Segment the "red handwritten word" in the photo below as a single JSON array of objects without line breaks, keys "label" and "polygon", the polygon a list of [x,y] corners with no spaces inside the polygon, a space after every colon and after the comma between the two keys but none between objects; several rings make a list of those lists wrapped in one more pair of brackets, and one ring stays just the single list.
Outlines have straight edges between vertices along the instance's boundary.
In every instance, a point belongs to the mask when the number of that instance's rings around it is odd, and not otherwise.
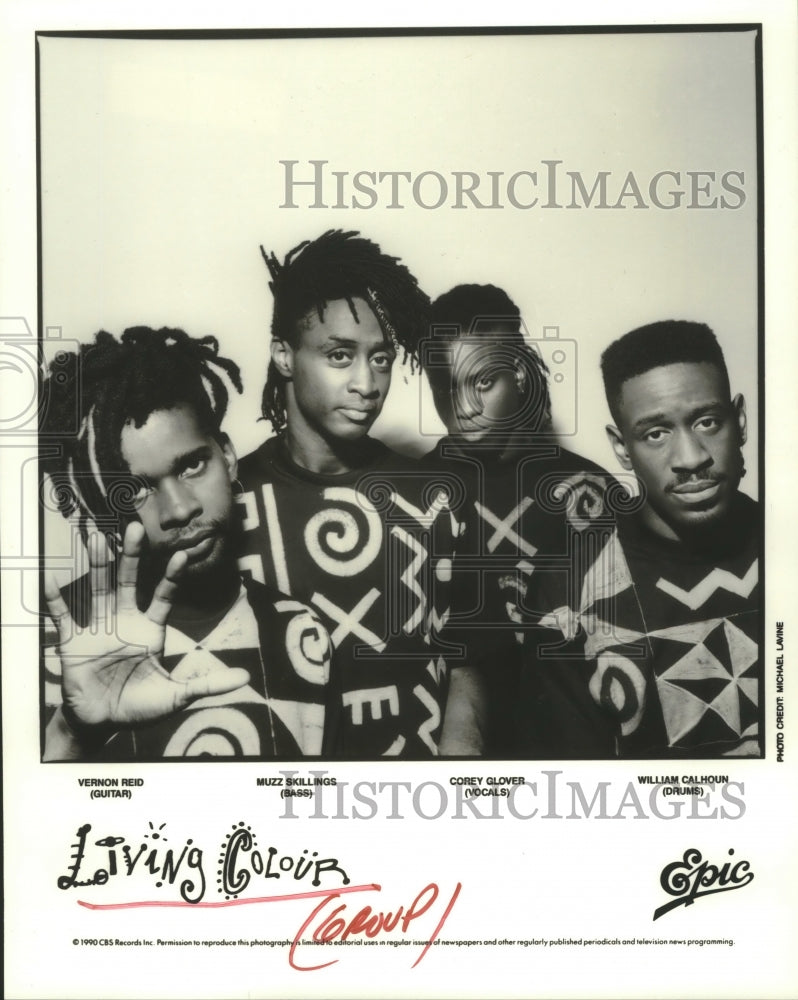
[{"label": "red handwritten word", "polygon": [[[406,934],[412,922],[422,917],[436,901],[440,892],[436,883],[430,883],[420,892],[406,910],[401,904],[395,912],[374,912],[369,905],[360,910],[348,921],[340,914],[348,908],[344,902],[320,920],[312,934],[312,940],[319,943],[328,943],[336,940],[345,941],[354,935],[363,934],[372,939],[382,932],[392,932],[398,927]],[[329,894],[318,904],[302,925],[295,936],[289,952],[289,965],[299,971],[316,971],[337,963],[337,959],[314,966],[301,966],[295,962],[295,952],[303,936],[321,915],[322,911],[341,894],[341,890]],[[412,967],[418,965],[438,936],[458,897],[462,886],[459,881],[433,932]]]},{"label": "red handwritten word", "polygon": [[[412,923],[426,914],[437,901],[440,892],[436,883],[430,883],[420,891],[408,907],[401,905],[394,911],[376,912],[369,906],[362,907],[350,920],[341,915],[347,908],[344,902],[322,916],[323,909],[343,895],[371,891],[381,892],[382,888],[378,883],[367,883],[361,885],[256,898],[194,903],[172,900],[145,900],[99,904],[78,899],[78,905],[91,910],[116,910],[146,907],[174,907],[195,910],[307,899],[321,899],[295,935],[289,951],[289,965],[297,971],[315,971],[337,963],[337,959],[314,966],[301,966],[295,960],[296,951],[304,935],[319,917],[312,934],[312,940],[321,944],[338,940],[345,941],[355,935],[364,934],[370,938],[397,930],[406,934]],[[462,885],[458,882],[433,931],[412,967],[417,966],[439,935],[460,893]]]}]

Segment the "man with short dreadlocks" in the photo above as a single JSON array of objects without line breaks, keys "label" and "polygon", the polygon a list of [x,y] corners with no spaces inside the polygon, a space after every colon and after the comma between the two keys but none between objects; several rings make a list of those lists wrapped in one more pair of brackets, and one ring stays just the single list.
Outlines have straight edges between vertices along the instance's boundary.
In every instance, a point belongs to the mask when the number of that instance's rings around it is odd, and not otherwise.
[{"label": "man with short dreadlocks", "polygon": [[241,462],[239,473],[245,491],[246,529],[242,569],[311,605],[329,630],[335,651],[338,719],[327,749],[337,756],[366,760],[384,756],[424,757],[437,754],[447,692],[447,668],[438,632],[449,613],[448,584],[451,575],[453,526],[446,493],[431,475],[367,435],[383,407],[398,351],[412,362],[427,331],[429,301],[407,268],[356,232],[328,231],[316,240],[298,245],[280,264],[274,255],[264,253],[274,299],[271,356],[261,409],[277,434]]},{"label": "man with short dreadlocks", "polygon": [[304,605],[254,581],[243,582],[236,563],[235,510],[236,455],[221,426],[229,397],[223,374],[241,391],[238,367],[219,355],[215,338],[193,339],[179,329],[128,328],[119,340],[103,331],[58,366],[42,387],[47,409],[41,428],[43,471],[50,476],[61,513],[76,520],[88,552],[89,573],[61,592],[52,578],[45,581],[47,604],[56,629],[44,654],[45,759],[151,760],[203,756],[289,758],[321,752],[330,640],[318,620]]}]

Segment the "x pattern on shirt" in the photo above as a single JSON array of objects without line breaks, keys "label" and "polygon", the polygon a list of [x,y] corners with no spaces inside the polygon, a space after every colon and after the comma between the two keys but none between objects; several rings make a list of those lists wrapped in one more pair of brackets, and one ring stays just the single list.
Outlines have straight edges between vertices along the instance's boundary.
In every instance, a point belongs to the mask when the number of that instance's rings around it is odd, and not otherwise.
[{"label": "x pattern on shirt", "polygon": [[331,477],[304,478],[286,459],[277,442],[271,441],[242,462],[244,491],[245,550],[239,565],[272,585],[281,578],[292,594],[314,607],[329,630],[335,651],[342,710],[339,744],[333,752],[360,757],[436,753],[446,687],[446,669],[426,669],[436,662],[437,635],[449,616],[448,590],[455,524],[445,490],[429,489],[430,477],[391,453],[361,473],[333,484]]}]

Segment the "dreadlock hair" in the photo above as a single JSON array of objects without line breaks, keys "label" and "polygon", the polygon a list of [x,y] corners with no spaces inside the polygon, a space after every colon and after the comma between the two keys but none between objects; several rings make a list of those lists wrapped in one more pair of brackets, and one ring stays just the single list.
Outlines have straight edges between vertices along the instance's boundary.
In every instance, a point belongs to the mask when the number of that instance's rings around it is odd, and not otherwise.
[{"label": "dreadlock hair", "polygon": [[727,393],[730,397],[729,377],[722,350],[711,328],[707,324],[683,320],[665,320],[642,326],[626,334],[608,346],[601,356],[601,369],[609,408],[616,423],[619,419],[619,406],[622,387],[627,380],[658,367],[684,362],[695,363],[707,362],[713,364],[721,373]]},{"label": "dreadlock hair", "polygon": [[[506,355],[503,359],[517,365],[521,380],[529,379],[530,387],[529,395],[530,405],[525,411],[525,429],[536,431],[548,430],[551,424],[551,401],[548,383],[549,371],[542,357],[524,335],[519,307],[504,290],[491,284],[460,284],[438,297],[431,305],[431,323],[433,342],[453,342],[462,337],[475,338],[484,337],[487,343],[495,343],[498,355]],[[427,376],[435,391],[449,391],[451,374],[445,365],[427,365]]]},{"label": "dreadlock hair", "polygon": [[[40,437],[57,442],[57,447],[42,448],[42,470],[52,479],[56,504],[66,518],[77,512],[81,532],[85,537],[90,519],[111,537],[118,532],[119,521],[134,515],[140,483],[133,481],[121,453],[121,434],[126,423],[140,428],[153,412],[187,404],[195,413],[202,431],[219,440],[229,397],[222,372],[238,392],[243,391],[239,369],[231,360],[218,356],[218,341],[210,335],[196,340],[179,329],[138,327],[127,328],[119,340],[104,330],[97,333],[93,343],[81,345],[79,352],[60,357],[57,374],[51,371],[41,386],[41,398],[47,403],[40,422]],[[65,435],[65,428],[75,429]]]},{"label": "dreadlock hair", "polygon": [[[418,364],[418,344],[428,331],[429,298],[418,286],[417,280],[398,258],[385,255],[378,245],[353,231],[329,230],[317,239],[303,242],[291,250],[280,265],[275,255],[260,248],[271,278],[269,285],[274,298],[271,338],[296,346],[304,321],[314,312],[322,323],[328,302],[345,299],[355,320],[360,322],[353,299],[360,298],[369,303],[385,336],[412,366]],[[285,381],[271,360],[262,397],[262,413],[278,434],[286,425]]]}]

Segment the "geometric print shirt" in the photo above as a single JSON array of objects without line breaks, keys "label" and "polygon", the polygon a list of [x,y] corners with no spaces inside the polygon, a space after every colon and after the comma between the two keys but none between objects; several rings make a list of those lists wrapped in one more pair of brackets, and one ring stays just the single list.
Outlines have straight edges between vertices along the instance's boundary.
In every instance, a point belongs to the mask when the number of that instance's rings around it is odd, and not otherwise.
[{"label": "geometric print shirt", "polygon": [[[223,618],[202,639],[194,639],[167,623],[161,664],[176,679],[184,680],[213,671],[241,667],[249,671],[250,683],[229,693],[198,699],[177,713],[118,731],[85,759],[104,762],[151,761],[172,758],[292,759],[321,753],[325,713],[324,702],[330,666],[330,641],[318,618],[303,605],[256,583],[247,582]],[[51,714],[61,703],[60,665],[54,632],[48,636],[44,653],[44,693],[46,714]],[[85,617],[85,578],[72,585],[66,596],[79,625]]]},{"label": "geometric print shirt", "polygon": [[282,437],[271,438],[239,463],[238,476],[244,490],[239,499],[243,523],[243,548],[239,562],[241,572],[274,587],[311,607],[329,633],[335,652],[327,705],[328,719],[324,756],[341,759],[420,758],[436,756],[448,686],[445,640],[440,635],[449,614],[449,589],[456,524],[450,511],[445,482],[369,438],[363,445],[362,464],[352,472],[330,475],[311,472],[292,462]]},{"label": "geometric print shirt", "polygon": [[[504,460],[496,460],[491,447],[461,455],[451,438],[445,438],[421,461],[426,468],[447,470],[458,482],[456,514],[462,526],[455,563],[453,608],[449,626],[449,636],[466,650],[465,662],[479,670],[481,681],[483,753],[489,757],[513,756],[513,721],[520,675],[532,638],[525,639],[526,631],[535,629],[544,611],[578,602],[573,583],[582,577],[585,563],[615,525],[610,502],[627,495],[621,484],[601,467],[562,447],[556,440],[536,434],[524,449]],[[546,601],[540,604],[537,597],[539,580],[545,580]]]},{"label": "geometric print shirt", "polygon": [[758,566],[759,513],[756,503],[740,493],[719,545],[698,550],[653,534],[636,515],[618,516],[616,527],[584,573],[578,603],[553,608],[541,623],[560,639],[547,650],[539,631],[534,655],[527,658],[517,719],[521,746],[533,756],[709,757],[760,756],[759,728],[762,676]]}]

